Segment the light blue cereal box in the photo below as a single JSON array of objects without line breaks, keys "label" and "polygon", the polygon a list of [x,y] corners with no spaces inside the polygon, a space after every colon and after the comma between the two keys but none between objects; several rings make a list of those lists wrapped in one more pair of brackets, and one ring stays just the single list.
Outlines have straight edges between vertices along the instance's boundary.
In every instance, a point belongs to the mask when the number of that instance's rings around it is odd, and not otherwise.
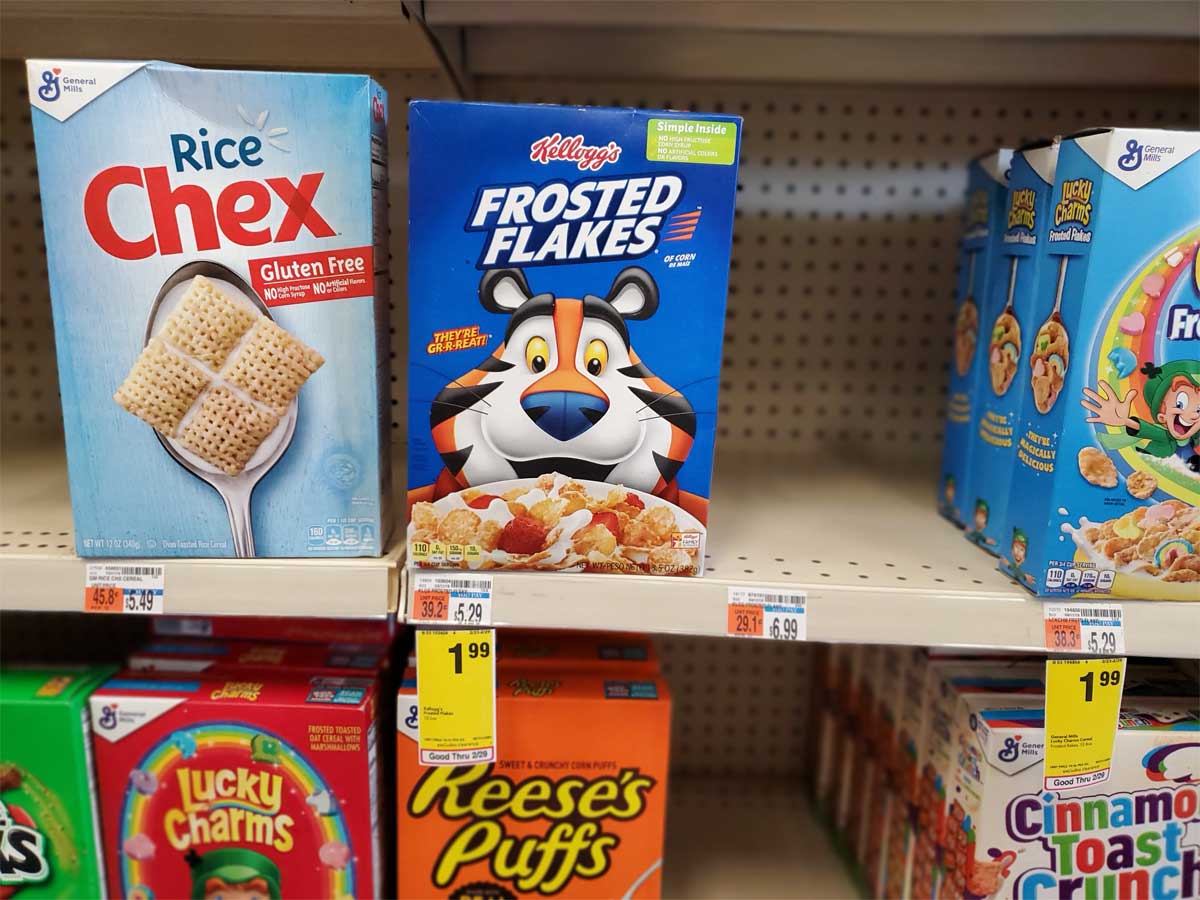
[{"label": "light blue cereal box", "polygon": [[1022,418],[1010,502],[1010,573],[1039,596],[1103,596],[1200,601],[1200,303],[1196,250],[1200,240],[1200,135],[1192,132],[1105,129],[1080,134],[1062,143],[1056,176],[1046,259],[1039,272],[1038,305],[1052,316],[1035,338]]},{"label": "light blue cereal box", "polygon": [[30,60],[28,66],[77,551],[81,556],[282,557],[379,555],[389,528],[386,248],[386,95],[366,76],[200,70],[157,62]]},{"label": "light blue cereal box", "polygon": [[1012,151],[1000,148],[973,159],[969,166],[956,291],[954,339],[949,375],[942,467],[939,482],[939,511],[961,527],[972,521],[971,457],[975,444],[972,425],[979,381],[985,377],[987,342],[980,346],[981,306],[987,299],[993,273],[998,266],[998,247],[1005,220],[1008,174]]},{"label": "light blue cereal box", "polygon": [[1015,425],[1024,395],[1018,384],[1029,382],[1028,345],[1041,323],[1036,321],[1037,273],[1045,252],[1048,208],[1058,151],[1058,142],[1043,142],[1020,149],[1012,158],[1002,232],[993,276],[989,280],[988,296],[981,309],[981,334],[986,336],[986,375],[976,385],[972,414],[974,441],[969,482],[972,486],[971,519],[967,526],[966,536],[994,555],[1005,551],[1004,539],[1010,483],[1015,460]]},{"label": "light blue cereal box", "polygon": [[410,186],[409,559],[414,566],[696,575],[703,569],[741,123],[739,117],[682,112],[416,101],[410,107]]}]

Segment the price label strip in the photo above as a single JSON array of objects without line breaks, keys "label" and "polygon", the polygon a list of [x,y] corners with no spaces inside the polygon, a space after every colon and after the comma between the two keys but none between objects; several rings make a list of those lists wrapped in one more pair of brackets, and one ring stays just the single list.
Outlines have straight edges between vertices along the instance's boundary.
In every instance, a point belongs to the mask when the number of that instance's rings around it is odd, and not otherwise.
[{"label": "price label strip", "polygon": [[412,621],[452,625],[483,626],[492,625],[492,576],[484,574],[440,573],[418,573],[413,576],[412,608],[409,615]]},{"label": "price label strip", "polygon": [[463,629],[459,630],[419,629],[417,633],[417,685],[419,758],[423,765],[450,766],[492,762],[496,759],[495,720],[495,631],[488,629]]},{"label": "price label strip", "polygon": [[83,611],[97,613],[124,613],[161,615],[164,611],[165,568],[162,564],[130,563],[126,564],[106,563],[88,563],[86,569]]},{"label": "price label strip", "polygon": [[1123,657],[1076,660],[1048,659],[1046,676],[1044,783],[1045,790],[1065,790],[1098,784],[1108,780],[1122,696],[1126,661]]},{"label": "price label strip", "polygon": [[1048,651],[1109,656],[1119,656],[1125,654],[1125,638],[1123,620],[1123,609],[1119,606],[1096,606],[1085,604],[1056,604],[1048,603],[1044,605],[1045,646]]},{"label": "price label strip", "polygon": [[806,641],[806,593],[801,591],[775,590],[753,588],[729,587],[727,597],[727,634],[731,636],[794,641]]}]

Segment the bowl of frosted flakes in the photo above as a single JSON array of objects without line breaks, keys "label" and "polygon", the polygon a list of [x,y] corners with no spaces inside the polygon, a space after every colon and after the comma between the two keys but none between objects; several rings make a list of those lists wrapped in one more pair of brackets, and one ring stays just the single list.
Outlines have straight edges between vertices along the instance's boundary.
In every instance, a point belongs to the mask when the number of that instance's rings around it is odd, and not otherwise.
[{"label": "bowl of frosted flakes", "polygon": [[517,479],[468,488],[433,501],[414,503],[408,528],[409,557],[420,567],[438,568],[579,571],[661,575],[699,575],[703,570],[705,527],[695,517],[666,500],[625,486],[570,478],[560,474],[547,474],[534,478]]}]

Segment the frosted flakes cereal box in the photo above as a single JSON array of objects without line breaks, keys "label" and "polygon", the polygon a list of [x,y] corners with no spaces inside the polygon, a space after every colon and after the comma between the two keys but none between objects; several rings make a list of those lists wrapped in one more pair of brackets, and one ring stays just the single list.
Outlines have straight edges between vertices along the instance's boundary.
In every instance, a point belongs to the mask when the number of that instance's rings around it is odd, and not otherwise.
[{"label": "frosted flakes cereal box", "polygon": [[1039,269],[1046,254],[1046,238],[1058,150],[1057,140],[1020,148],[1012,157],[1002,231],[987,299],[981,308],[983,319],[981,333],[986,335],[986,376],[977,382],[972,418],[974,450],[971,456],[971,518],[967,525],[967,537],[994,555],[1007,556],[1009,490],[1016,461],[1016,442],[1023,398],[1031,395],[1023,386],[1051,385],[1061,378],[1052,338],[1060,326],[1053,313],[1037,309]]},{"label": "frosted flakes cereal box", "polygon": [[1025,393],[1010,500],[1010,552],[1003,568],[1040,597],[1082,596],[1200,601],[1200,290],[1197,251],[1200,238],[1200,133],[1104,128],[1062,141],[1047,234],[1048,261],[1039,268],[1038,304],[1051,318],[1031,349],[1031,383],[1019,385]]},{"label": "frosted flakes cereal box", "polygon": [[202,70],[158,62],[29,60],[28,69],[77,551],[81,556],[236,557],[379,556],[390,529],[386,184],[386,94],[366,76]]},{"label": "frosted flakes cereal box", "polygon": [[1015,702],[982,696],[969,698],[963,726],[971,736],[955,767],[961,804],[949,821],[954,856],[962,861],[961,876],[946,884],[938,897],[971,899],[998,898],[1116,897],[1143,900],[1196,896],[1200,891],[1200,744],[1199,699],[1126,699],[1122,704],[1109,779],[1101,784],[1068,790],[1043,789],[1044,707],[1038,698]]},{"label": "frosted flakes cereal box", "polygon": [[379,801],[379,762],[375,683],[371,680],[246,672],[166,678],[126,670],[91,695],[91,719],[109,896],[128,898],[324,898],[380,897],[382,872]]},{"label": "frosted flakes cereal box", "polygon": [[409,561],[416,566],[696,575],[702,574],[741,121],[738,117],[679,112],[416,101],[410,106],[410,186]]},{"label": "frosted flakes cereal box", "polygon": [[400,897],[457,898],[569,897],[646,899],[660,897],[669,758],[670,700],[665,681],[647,672],[557,670],[544,668],[498,670],[496,706],[497,762],[490,764],[427,767],[420,764],[417,741],[416,672],[409,669],[397,697],[397,890]]},{"label": "frosted flakes cereal box", "polygon": [[989,342],[980,339],[981,328],[987,328],[989,323],[981,323],[981,307],[987,300],[997,266],[1000,235],[1004,228],[1008,173],[1012,150],[999,149],[982,155],[971,162],[967,175],[967,187],[956,290],[954,332],[949,376],[942,465],[939,483],[939,511],[962,528],[972,521],[971,496],[972,455],[975,445],[972,429],[979,388],[989,354]]}]

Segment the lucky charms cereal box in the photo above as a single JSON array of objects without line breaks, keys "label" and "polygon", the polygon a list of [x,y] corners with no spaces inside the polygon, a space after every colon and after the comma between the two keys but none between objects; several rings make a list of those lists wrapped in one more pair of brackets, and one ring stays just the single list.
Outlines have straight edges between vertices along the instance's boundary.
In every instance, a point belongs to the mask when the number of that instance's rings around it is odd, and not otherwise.
[{"label": "lucky charms cereal box", "polygon": [[1047,234],[1048,261],[1040,267],[1038,301],[1055,327],[1031,345],[1031,382],[1018,385],[1027,395],[1017,427],[1017,465],[1011,488],[1008,572],[1041,596],[1103,596],[1200,601],[1200,304],[1197,251],[1200,237],[1200,133],[1105,128],[1062,141]]},{"label": "lucky charms cereal box", "polygon": [[410,107],[410,183],[409,560],[416,566],[698,575],[702,573],[741,121],[738,117],[679,112],[415,101]]},{"label": "lucky charms cereal box", "polygon": [[109,895],[126,898],[316,898],[379,897],[382,874],[375,683],[365,679],[224,670],[221,674],[146,673],[125,671],[104,685],[90,698]]}]

